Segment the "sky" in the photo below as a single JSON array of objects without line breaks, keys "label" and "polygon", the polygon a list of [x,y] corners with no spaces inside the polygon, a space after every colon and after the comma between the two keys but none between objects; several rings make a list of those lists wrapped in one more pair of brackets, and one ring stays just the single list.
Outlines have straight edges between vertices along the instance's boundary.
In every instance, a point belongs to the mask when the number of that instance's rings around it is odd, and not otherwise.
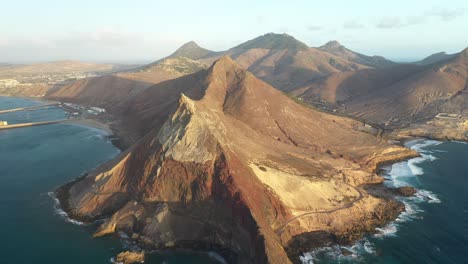
[{"label": "sky", "polygon": [[328,40],[336,40],[352,50],[369,55],[381,55],[397,61],[417,60],[440,51],[451,53],[459,52],[468,46],[468,0],[399,0],[385,1],[367,0],[341,1],[333,0],[321,1],[307,0],[303,1],[247,0],[224,1],[216,0],[177,1],[137,0],[0,0],[0,62],[18,63],[63,60],[77,60],[103,62],[140,63],[153,61],[170,54],[183,44],[193,40],[203,47],[215,51],[225,50],[248,40],[269,32],[289,34],[310,46],[315,47],[325,44]]}]

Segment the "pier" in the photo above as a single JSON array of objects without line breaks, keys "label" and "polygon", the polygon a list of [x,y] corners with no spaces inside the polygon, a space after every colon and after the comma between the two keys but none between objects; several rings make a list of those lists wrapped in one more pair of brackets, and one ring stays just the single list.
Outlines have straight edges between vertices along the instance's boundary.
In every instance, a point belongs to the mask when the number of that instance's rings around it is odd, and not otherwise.
[{"label": "pier", "polygon": [[24,123],[14,124],[0,125],[0,130],[12,129],[26,127],[36,126],[52,124],[61,123],[66,122],[71,120],[69,119],[59,119],[61,120],[57,120],[38,122],[34,122]]},{"label": "pier", "polygon": [[19,108],[10,109],[4,110],[0,110],[0,114],[11,113],[11,112],[26,111],[33,110],[41,108],[44,108],[52,106],[58,106],[61,104],[59,103],[53,103],[51,104],[47,104],[35,106]]},{"label": "pier", "polygon": [[[20,123],[14,124],[10,124],[6,121],[0,121],[0,130],[12,129],[26,127],[45,125],[59,123],[69,121],[69,119],[60,119],[58,120],[45,121],[35,122]],[[46,104],[28,107],[17,108],[4,110],[0,110],[0,114],[12,113],[13,112],[26,111],[37,110],[35,109],[45,108],[53,106],[58,106],[62,105],[59,103],[52,103],[50,104]]]}]

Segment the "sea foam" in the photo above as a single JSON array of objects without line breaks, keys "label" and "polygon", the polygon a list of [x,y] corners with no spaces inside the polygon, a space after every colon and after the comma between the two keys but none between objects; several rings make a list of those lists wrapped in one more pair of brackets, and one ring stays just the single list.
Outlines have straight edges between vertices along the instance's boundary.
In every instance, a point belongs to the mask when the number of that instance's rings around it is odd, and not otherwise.
[{"label": "sea foam", "polygon": [[[389,187],[394,187],[411,186],[416,188],[420,187],[418,177],[424,174],[421,164],[425,162],[430,162],[437,159],[433,154],[442,151],[430,151],[426,149],[427,147],[436,146],[443,142],[432,140],[417,139],[406,143],[405,146],[417,151],[422,156],[405,161],[402,161],[386,167],[382,168],[384,178],[386,179],[385,184]],[[327,259],[336,261],[341,264],[341,261],[357,263],[364,261],[363,256],[367,254],[376,255],[375,245],[365,237],[348,247],[336,245],[332,247],[325,247],[303,254],[300,258],[301,262],[305,264],[310,264],[320,259]],[[406,222],[420,219],[423,211],[418,204],[423,203],[441,203],[441,200],[435,194],[430,191],[419,188],[413,197],[401,197],[397,199],[405,205],[405,211],[400,214],[396,220],[380,228],[376,228],[376,232],[372,237],[380,239],[397,236],[398,230],[400,225]],[[348,254],[343,254],[344,250],[348,251]]]},{"label": "sea foam", "polygon": [[73,224],[81,226],[87,225],[85,223],[72,219],[69,216],[61,207],[59,199],[56,196],[54,192],[48,192],[48,196],[52,198],[54,201],[54,212],[61,217],[66,221]]}]

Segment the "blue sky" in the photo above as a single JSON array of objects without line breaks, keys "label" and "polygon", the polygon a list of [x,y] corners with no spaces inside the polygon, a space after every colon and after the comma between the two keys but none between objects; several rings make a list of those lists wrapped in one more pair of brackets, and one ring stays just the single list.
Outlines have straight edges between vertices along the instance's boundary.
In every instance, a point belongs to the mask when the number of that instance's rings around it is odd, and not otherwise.
[{"label": "blue sky", "polygon": [[381,55],[396,60],[418,59],[439,51],[457,52],[468,46],[468,0],[439,1],[429,0],[414,0],[372,1],[368,0],[342,1],[306,1],[242,0],[230,1],[200,0],[196,1],[104,0],[57,1],[49,0],[18,0],[14,1],[0,0],[2,15],[0,26],[0,62],[26,62],[71,59],[93,61],[134,62],[153,61],[169,54],[184,43],[193,40],[204,47],[213,50],[224,50],[255,37],[269,32],[288,33],[310,46],[319,46],[330,40],[337,40],[349,48],[368,55]]}]

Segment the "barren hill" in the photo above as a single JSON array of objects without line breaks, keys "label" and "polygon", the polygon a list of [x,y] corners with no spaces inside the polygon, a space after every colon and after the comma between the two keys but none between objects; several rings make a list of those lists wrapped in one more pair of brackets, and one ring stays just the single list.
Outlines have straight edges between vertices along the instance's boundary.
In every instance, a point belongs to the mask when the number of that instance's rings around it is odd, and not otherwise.
[{"label": "barren hill", "polygon": [[355,63],[368,66],[374,68],[379,68],[393,66],[397,64],[380,56],[369,56],[358,53],[350,50],[345,47],[336,41],[331,41],[318,48],[323,51],[328,52],[335,55],[339,57]]},{"label": "barren hill", "polygon": [[[136,70],[120,73],[116,76],[123,79],[136,81],[135,86],[140,87],[140,82],[154,84],[195,72],[208,67],[223,55],[230,55],[236,62],[259,78],[279,89],[285,91],[289,91],[295,88],[304,86],[321,77],[334,73],[352,71],[369,67],[353,62],[344,57],[337,56],[331,53],[314,48],[309,48],[305,44],[286,34],[279,34],[269,33],[241,44],[227,51],[221,52],[213,52],[200,47],[194,41],[186,43],[169,56],[165,58],[144,66]],[[119,86],[132,85],[127,80]],[[97,89],[110,89],[107,84]],[[60,98],[59,94],[53,93],[52,97]]]},{"label": "barren hill", "polygon": [[248,41],[237,46],[229,50],[201,60],[199,61],[209,64],[223,55],[230,55],[236,62],[259,78],[265,81],[271,85],[283,91],[289,91],[293,89],[304,85],[317,78],[333,73],[368,68],[367,66],[352,62],[335,55],[315,48],[311,48],[287,34],[281,34],[269,33]]},{"label": "barren hill", "polygon": [[393,201],[372,197],[360,188],[361,184],[381,182],[382,178],[373,173],[378,162],[399,159],[415,154],[407,149],[391,145],[368,133],[360,132],[362,124],[353,120],[326,114],[298,104],[266,83],[260,80],[227,57],[223,57],[206,70],[157,84],[143,91],[112,111],[140,133],[142,137],[134,146],[87,176],[60,189],[59,194],[73,217],[88,221],[108,217],[96,235],[102,235],[122,230],[143,245],[157,248],[192,247],[220,252],[232,263],[288,263],[292,260],[297,262],[296,255],[300,250],[308,250],[307,245],[295,243],[322,230],[341,241],[357,238],[362,230],[370,230],[395,216],[402,208]]},{"label": "barren hill", "polygon": [[318,81],[309,86],[305,86],[292,93],[308,102],[323,100],[348,113],[390,127],[400,127],[415,123],[425,122],[432,119],[439,113],[446,113],[464,116],[468,116],[466,100],[467,95],[466,91],[467,87],[468,67],[467,48],[454,57],[434,64],[421,66],[413,65],[400,65],[383,69],[370,69],[352,72],[333,74]]},{"label": "barren hill", "polygon": [[172,58],[185,57],[193,60],[197,60],[208,56],[214,53],[214,52],[203,48],[199,46],[196,42],[192,41],[189,42],[183,45],[167,58]]},{"label": "barren hill", "polygon": [[420,61],[416,62],[416,64],[423,65],[428,65],[451,59],[452,58],[456,56],[458,54],[448,54],[445,52],[438,52],[440,53],[436,53],[429,56]]}]

